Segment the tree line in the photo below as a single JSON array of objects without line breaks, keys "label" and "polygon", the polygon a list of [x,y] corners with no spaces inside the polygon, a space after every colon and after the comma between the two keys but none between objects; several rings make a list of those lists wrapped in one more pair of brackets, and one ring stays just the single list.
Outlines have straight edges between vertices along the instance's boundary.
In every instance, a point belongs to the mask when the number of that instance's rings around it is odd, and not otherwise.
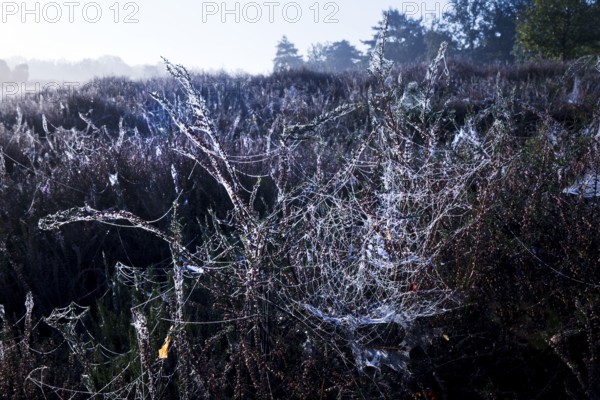
[{"label": "tree line", "polygon": [[5,60],[0,60],[0,84],[8,82],[13,82],[18,83],[27,82],[29,78],[29,68],[27,64],[23,63],[16,65],[12,72]]},{"label": "tree line", "polygon": [[366,52],[361,52],[347,40],[313,44],[308,50],[306,59],[300,55],[295,45],[285,36],[278,42],[274,62],[274,71],[280,71],[305,67],[310,69],[324,71],[341,71],[365,67],[376,45],[376,39],[386,20],[387,26],[386,59],[399,63],[430,61],[434,58],[442,42],[448,42],[448,51],[451,56],[479,63],[510,63],[535,59],[551,59],[568,60],[591,54],[600,54],[600,0],[450,0],[451,6],[441,19],[436,19],[427,26],[422,19],[413,19],[395,9],[386,10],[385,17],[374,28],[373,38],[361,42],[368,46]]}]

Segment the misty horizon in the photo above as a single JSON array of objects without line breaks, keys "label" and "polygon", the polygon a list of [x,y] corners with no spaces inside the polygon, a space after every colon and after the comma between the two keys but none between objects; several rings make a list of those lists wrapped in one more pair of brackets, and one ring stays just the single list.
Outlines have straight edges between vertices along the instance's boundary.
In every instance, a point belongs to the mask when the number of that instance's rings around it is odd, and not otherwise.
[{"label": "misty horizon", "polygon": [[[285,35],[294,43],[302,55],[306,55],[312,44],[347,40],[361,51],[366,49],[362,41],[373,38],[373,28],[381,21],[383,12],[389,9],[397,9],[414,19],[422,18],[425,26],[435,19],[442,19],[449,1],[401,1],[375,0],[368,3],[347,3],[302,1],[290,2],[241,3],[233,1],[217,2],[195,2],[184,0],[174,5],[149,0],[142,3],[114,3],[102,1],[85,2],[74,8],[67,7],[70,3],[3,2],[0,12],[0,36],[17,39],[4,41],[0,59],[39,60],[52,63],[78,63],[87,59],[96,60],[106,54],[121,58],[128,66],[161,65],[161,56],[194,70],[240,72],[255,74],[271,73],[277,42]],[[31,78],[47,78],[46,72],[36,71],[30,66]]]}]

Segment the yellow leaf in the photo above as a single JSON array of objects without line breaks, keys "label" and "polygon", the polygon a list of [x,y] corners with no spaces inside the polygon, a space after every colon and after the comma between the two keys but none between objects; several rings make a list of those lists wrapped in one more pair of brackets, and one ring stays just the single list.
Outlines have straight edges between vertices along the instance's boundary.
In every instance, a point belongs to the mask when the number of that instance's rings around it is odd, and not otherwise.
[{"label": "yellow leaf", "polygon": [[447,334],[443,334],[442,337],[444,340],[449,341],[450,339],[448,335]]},{"label": "yellow leaf", "polygon": [[387,240],[390,241],[391,239],[391,233],[388,229],[386,232]]},{"label": "yellow leaf", "polygon": [[164,359],[168,358],[168,349],[170,342],[170,338],[171,337],[167,336],[163,345],[159,350],[158,353],[158,358],[160,359]]}]

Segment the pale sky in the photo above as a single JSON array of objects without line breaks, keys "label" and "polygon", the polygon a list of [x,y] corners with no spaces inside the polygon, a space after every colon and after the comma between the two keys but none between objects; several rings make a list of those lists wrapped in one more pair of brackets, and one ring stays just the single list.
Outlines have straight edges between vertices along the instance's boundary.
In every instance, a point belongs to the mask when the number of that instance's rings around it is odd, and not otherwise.
[{"label": "pale sky", "polygon": [[448,0],[417,0],[413,1],[365,0],[230,1],[175,0],[171,2],[155,0],[119,1],[112,0],[80,1],[3,1],[0,5],[0,59],[20,56],[27,58],[79,60],[85,58],[97,58],[103,55],[117,55],[130,64],[157,64],[162,56],[190,68],[238,70],[254,73],[267,73],[271,71],[276,44],[285,33],[304,55],[312,43],[346,39],[363,51],[360,40],[370,39],[374,33],[372,29],[382,17],[382,11],[392,8],[429,20],[447,10]]}]

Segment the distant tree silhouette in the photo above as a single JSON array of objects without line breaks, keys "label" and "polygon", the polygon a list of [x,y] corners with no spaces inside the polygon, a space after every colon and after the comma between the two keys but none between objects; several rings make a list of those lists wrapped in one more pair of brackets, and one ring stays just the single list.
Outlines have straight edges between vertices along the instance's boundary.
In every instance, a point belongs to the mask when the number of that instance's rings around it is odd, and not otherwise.
[{"label": "distant tree silhouette", "polygon": [[456,50],[456,44],[450,32],[446,28],[445,24],[438,19],[435,19],[425,33],[424,39],[426,46],[426,52],[425,57],[427,61],[433,60],[437,55],[441,45],[445,41],[448,45],[448,49],[447,54],[452,55]]},{"label": "distant tree silhouette", "polygon": [[[426,52],[425,35],[425,29],[422,25],[420,20],[410,18],[393,8],[386,12],[388,19],[388,24],[387,39],[384,56],[388,59],[397,62],[409,62],[422,61],[425,57]],[[376,31],[373,40],[362,41],[370,47],[369,53],[374,50],[377,42],[377,38],[382,28],[383,21],[380,21],[379,26],[372,27]]]},{"label": "distant tree silhouette", "polygon": [[277,45],[277,49],[276,56],[274,60],[274,71],[277,72],[286,71],[292,69],[298,68],[304,65],[303,58],[298,54],[298,50],[292,42],[284,35]]},{"label": "distant tree silhouette", "polygon": [[327,58],[326,55],[327,51],[326,49],[329,43],[317,43],[311,45],[307,53],[307,60],[306,65],[311,69],[320,71],[326,69]]},{"label": "distant tree silhouette", "polygon": [[486,18],[488,9],[488,0],[450,0],[452,7],[444,16],[447,23],[447,28],[452,34],[458,44],[458,48],[464,56],[470,56],[481,44],[484,29],[489,22]]},{"label": "distant tree silhouette", "polygon": [[112,75],[117,76],[125,76],[130,75],[132,71],[130,66],[126,64],[124,60],[117,56],[104,55],[96,60],[92,60],[98,70],[98,74],[102,76],[108,76]]},{"label": "distant tree silhouette", "polygon": [[356,68],[362,58],[362,54],[351,44],[346,39],[338,42],[313,45],[309,51],[307,64],[311,69],[327,71],[343,71]]},{"label": "distant tree silhouette", "polygon": [[29,69],[28,65],[23,63],[24,64],[20,64],[15,67],[12,73],[12,79],[14,82],[23,83],[28,81],[29,79]]},{"label": "distant tree silhouette", "polygon": [[444,16],[446,21],[444,29],[451,34],[457,46],[460,55],[470,60],[479,62],[510,61],[514,60],[513,50],[516,39],[516,23],[518,13],[528,6],[532,0],[450,0],[451,8]]},{"label": "distant tree silhouette", "polygon": [[517,35],[517,16],[521,12],[531,3],[531,0],[496,0],[491,2],[486,17],[490,22],[484,29],[483,36],[482,45],[478,52],[479,59],[484,62],[497,61],[514,61],[514,51]]},{"label": "distant tree silhouette", "polygon": [[10,69],[8,65],[5,60],[0,60],[0,83],[7,82],[9,82],[11,78],[11,73]]}]

